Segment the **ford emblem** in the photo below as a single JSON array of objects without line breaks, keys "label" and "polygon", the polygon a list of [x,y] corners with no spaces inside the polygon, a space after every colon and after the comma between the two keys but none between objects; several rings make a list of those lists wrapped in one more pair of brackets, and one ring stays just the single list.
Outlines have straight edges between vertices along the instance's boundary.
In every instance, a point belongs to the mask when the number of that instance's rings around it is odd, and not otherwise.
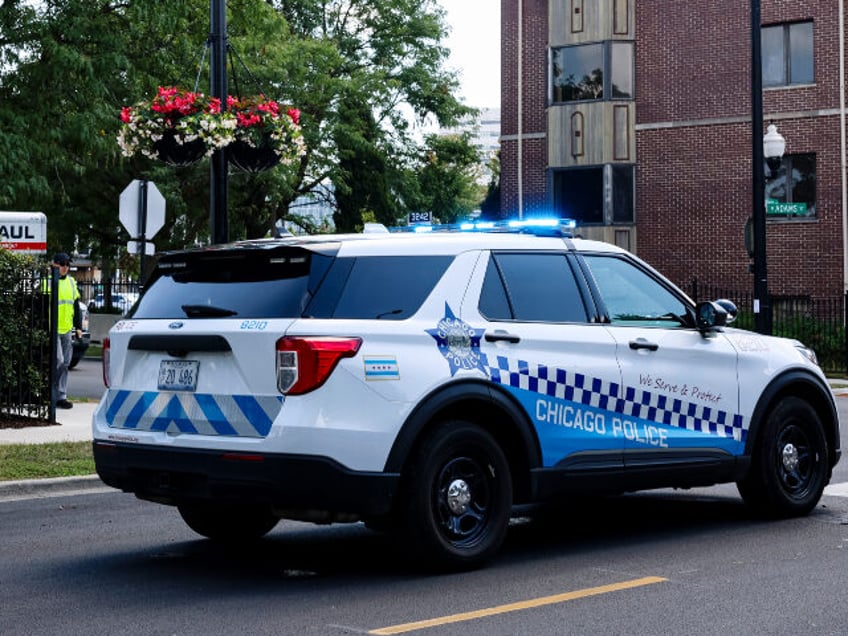
[{"label": "ford emblem", "polygon": [[181,321],[174,321],[176,322],[171,322],[168,326],[169,329],[179,329],[185,324]]}]

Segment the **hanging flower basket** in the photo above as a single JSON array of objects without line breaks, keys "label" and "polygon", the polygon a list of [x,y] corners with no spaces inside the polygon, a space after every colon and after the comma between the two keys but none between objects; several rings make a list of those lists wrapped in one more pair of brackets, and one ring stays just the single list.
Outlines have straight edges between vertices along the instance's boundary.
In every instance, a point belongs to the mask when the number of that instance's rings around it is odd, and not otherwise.
[{"label": "hanging flower basket", "polygon": [[239,99],[229,96],[227,102],[227,113],[235,116],[236,122],[233,141],[228,148],[228,156],[231,163],[240,170],[251,173],[259,172],[270,169],[280,164],[291,165],[305,153],[305,146],[299,123],[300,112],[294,108],[289,108],[283,111],[277,101],[266,99],[264,95]]},{"label": "hanging flower basket", "polygon": [[198,138],[191,141],[183,141],[178,136],[176,130],[166,130],[157,141],[153,142],[152,147],[157,159],[175,167],[187,166],[196,163],[206,155],[207,147],[203,140]]},{"label": "hanging flower basket", "polygon": [[176,87],[159,87],[155,97],[121,109],[122,126],[117,139],[123,155],[128,156],[139,154],[177,166],[189,165],[227,145],[232,141],[236,124],[235,116],[221,111],[220,99]]},{"label": "hanging flower basket", "polygon": [[242,140],[236,140],[228,146],[228,159],[236,168],[249,173],[256,173],[271,169],[280,163],[281,155],[275,149],[269,136],[259,146],[253,146]]}]

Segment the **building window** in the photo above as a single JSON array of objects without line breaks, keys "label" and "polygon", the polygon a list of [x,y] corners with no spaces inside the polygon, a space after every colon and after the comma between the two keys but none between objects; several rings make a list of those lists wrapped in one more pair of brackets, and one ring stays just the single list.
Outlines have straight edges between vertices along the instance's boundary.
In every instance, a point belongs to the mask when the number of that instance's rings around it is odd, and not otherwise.
[{"label": "building window", "polygon": [[795,84],[809,84],[814,82],[813,46],[813,22],[800,22],[799,23],[783,24],[763,27],[761,33],[762,69],[763,86],[783,86]]},{"label": "building window", "polygon": [[810,218],[816,216],[816,154],[806,154],[784,155],[781,166],[776,172],[769,173],[767,167],[766,192],[766,208],[768,218],[783,217],[800,218]]},{"label": "building window", "polygon": [[558,170],[553,173],[553,207],[560,216],[573,219],[580,225],[632,224],[634,219],[634,166],[629,163]]},{"label": "building window", "polygon": [[557,48],[552,50],[551,61],[552,102],[566,102],[611,99],[632,99],[634,95],[634,62],[632,42],[613,41]]},{"label": "building window", "polygon": [[633,165],[616,165],[611,166],[612,188],[612,218],[613,224],[629,224],[634,222],[634,200],[635,196],[634,169]]}]

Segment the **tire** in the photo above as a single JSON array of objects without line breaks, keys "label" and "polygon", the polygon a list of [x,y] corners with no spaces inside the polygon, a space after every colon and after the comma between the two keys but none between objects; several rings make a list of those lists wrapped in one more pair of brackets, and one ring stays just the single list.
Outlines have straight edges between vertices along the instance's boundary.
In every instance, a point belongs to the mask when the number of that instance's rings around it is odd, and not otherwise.
[{"label": "tire", "polygon": [[265,507],[259,506],[240,506],[232,505],[228,506],[193,504],[183,504],[178,506],[179,513],[187,525],[195,532],[212,540],[224,542],[251,541],[260,538],[272,530],[280,520]]},{"label": "tire", "polygon": [[512,481],[506,457],[494,438],[479,426],[465,421],[450,421],[439,426],[416,450],[406,472],[401,503],[404,509],[403,541],[423,564],[440,569],[468,569],[481,565],[496,553],[504,541],[508,527],[512,501]]},{"label": "tire", "polygon": [[787,397],[780,400],[769,413],[755,444],[749,474],[736,485],[744,501],[757,512],[765,516],[780,518],[806,515],[815,507],[821,496],[829,476],[827,444],[821,420],[811,405],[799,397]]}]

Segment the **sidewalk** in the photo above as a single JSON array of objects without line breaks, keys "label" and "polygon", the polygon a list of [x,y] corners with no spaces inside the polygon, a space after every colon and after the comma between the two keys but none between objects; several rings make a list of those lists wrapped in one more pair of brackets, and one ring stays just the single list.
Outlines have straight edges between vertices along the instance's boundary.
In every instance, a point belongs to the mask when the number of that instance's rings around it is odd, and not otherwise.
[{"label": "sidewalk", "polygon": [[16,429],[8,428],[0,428],[0,444],[27,444],[72,441],[92,441],[92,416],[98,404],[97,400],[88,402],[74,402],[73,408],[68,410],[57,409],[56,414],[57,425],[47,426],[35,426]]}]

